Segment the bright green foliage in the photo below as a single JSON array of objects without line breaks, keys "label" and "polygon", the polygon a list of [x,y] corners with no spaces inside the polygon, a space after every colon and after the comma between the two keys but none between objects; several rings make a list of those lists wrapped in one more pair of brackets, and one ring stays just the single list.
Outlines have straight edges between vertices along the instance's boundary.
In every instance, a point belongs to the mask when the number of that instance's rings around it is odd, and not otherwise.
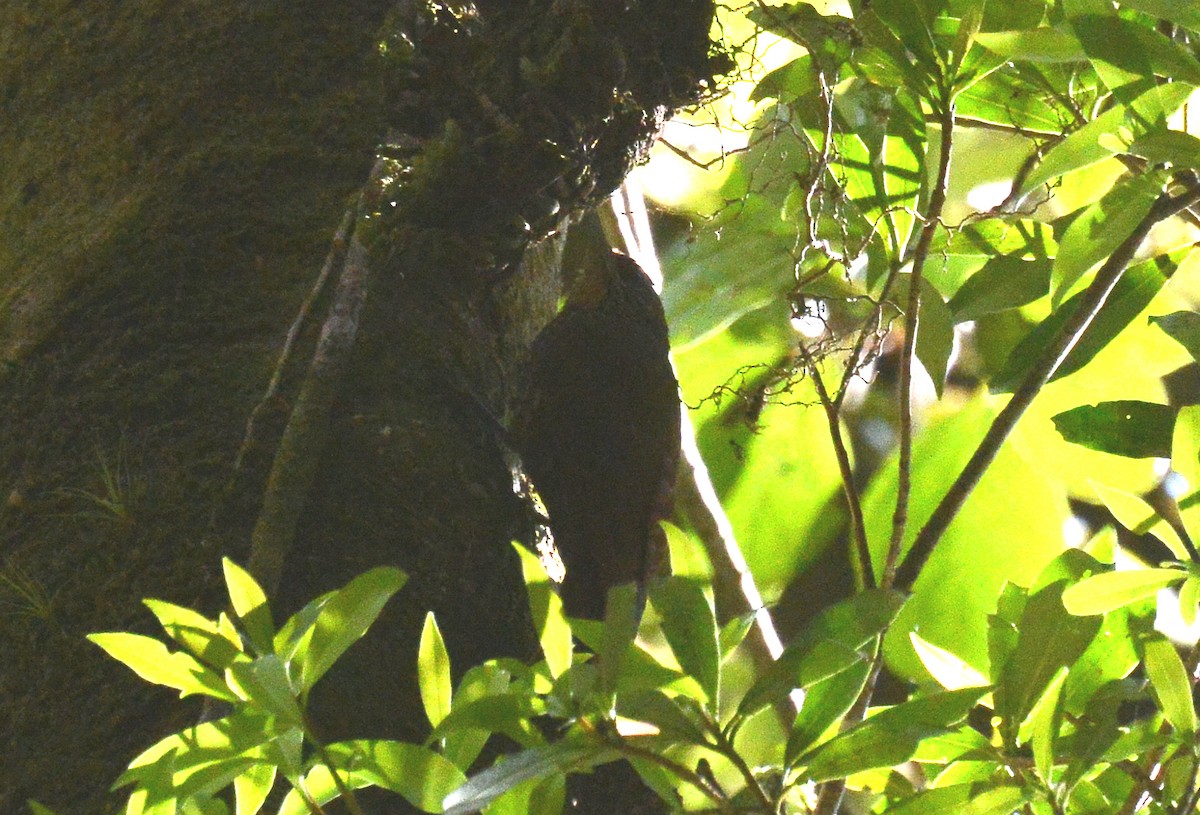
[{"label": "bright green foliage", "polygon": [[133,785],[126,813],[229,812],[223,792],[232,787],[235,815],[256,815],[280,774],[295,788],[281,811],[293,811],[304,794],[317,801],[328,800],[341,790],[372,784],[395,790],[430,813],[440,811],[440,797],[463,781],[460,772],[444,758],[420,746],[383,742],[352,742],[320,746],[307,727],[304,710],[310,688],[341,654],[363,635],[385,603],[405,583],[406,577],[396,569],[377,568],[313,602],[275,632],[263,591],[245,570],[226,559],[223,565],[236,624],[223,614],[213,621],[189,609],[152,599],[145,601],[179,651],[153,638],[127,633],[93,634],[88,638],[146,680],[179,690],[181,695],[202,694],[231,709],[229,714],[168,737],[136,757],[116,785]]}]

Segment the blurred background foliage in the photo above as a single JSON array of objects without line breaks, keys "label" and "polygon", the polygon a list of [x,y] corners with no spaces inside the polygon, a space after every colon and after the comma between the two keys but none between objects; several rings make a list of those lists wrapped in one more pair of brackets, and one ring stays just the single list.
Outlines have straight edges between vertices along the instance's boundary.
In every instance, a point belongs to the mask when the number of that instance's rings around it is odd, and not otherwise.
[{"label": "blurred background foliage", "polygon": [[[913,90],[924,79],[901,75],[889,88],[886,59],[872,60],[841,24],[863,15],[858,3],[816,0],[787,4],[746,3],[722,9],[717,32],[737,55],[740,71],[725,97],[669,123],[651,161],[633,177],[657,211],[655,226],[677,368],[707,465],[752,570],[785,632],[854,588],[845,502],[825,416],[797,348],[808,347],[832,383],[889,270],[905,272],[939,158],[937,112]],[[1197,130],[1196,61],[1186,45],[1184,4],[1157,28],[1168,33],[1140,52],[1110,43],[1176,8],[1147,0],[1097,8],[1022,0],[1011,3],[875,3],[870,8],[897,31],[928,14],[938,35],[983,9],[965,64],[977,69],[969,87],[958,93],[947,199],[926,267],[914,389],[914,468],[909,542],[945,493],[1046,337],[1037,328],[1085,283],[1148,208],[1166,178],[1128,146],[1146,134]],[[885,648],[890,668],[906,679],[928,681],[908,639],[912,629],[987,673],[986,620],[1005,581],[1027,586],[1051,559],[1112,523],[1095,485],[1151,497],[1164,494],[1165,457],[1116,455],[1113,438],[1084,446],[1060,432],[1060,413],[1120,400],[1175,407],[1200,400],[1195,359],[1150,318],[1195,309],[1200,292],[1196,223],[1178,217],[1157,226],[1136,260],[1160,259],[1128,273],[1096,324],[1027,412],[931,558]],[[886,548],[896,496],[897,378],[902,299],[893,293],[894,307],[883,311],[893,330],[872,336],[870,362],[855,374],[840,412],[877,568]],[[835,76],[829,184],[812,185],[822,142],[821,93],[813,60]],[[917,74],[924,55],[916,28],[902,42]],[[1155,166],[1184,166],[1177,152]],[[1124,423],[1123,435],[1153,432]],[[1084,412],[1077,423],[1090,427],[1095,414]],[[1086,142],[1068,135],[1093,128]]]}]

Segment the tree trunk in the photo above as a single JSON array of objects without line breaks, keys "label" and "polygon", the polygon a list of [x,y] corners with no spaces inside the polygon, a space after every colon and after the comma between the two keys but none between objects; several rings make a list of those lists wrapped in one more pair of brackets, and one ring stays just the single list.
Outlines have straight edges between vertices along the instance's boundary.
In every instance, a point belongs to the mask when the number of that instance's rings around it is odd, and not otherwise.
[{"label": "tree trunk", "polygon": [[435,611],[458,671],[489,657],[534,655],[520,573],[509,542],[522,533],[523,512],[511,489],[499,426],[517,395],[523,355],[558,301],[562,236],[570,218],[601,201],[640,156],[669,108],[690,100],[713,72],[706,39],[713,9],[707,0],[480,0],[476,4],[370,0],[271,3],[28,1],[0,7],[0,157],[0,417],[0,642],[0,811],[15,812],[30,797],[66,813],[110,811],[118,801],[106,788],[140,747],[195,720],[197,710],[138,680],[81,638],[87,631],[154,628],[138,600],[150,595],[216,612],[221,607],[220,555],[245,562],[278,444],[302,386],[329,294],[322,294],[283,371],[281,390],[256,413],[256,431],[234,471],[248,418],[262,402],[284,335],[313,284],[342,215],[362,187],[384,140],[397,181],[384,188],[381,214],[355,229],[368,248],[371,285],[350,362],[317,435],[318,468],[283,563],[276,618],[375,564],[395,563],[411,577],[371,634],[323,684],[314,703],[324,735],[421,739],[427,731],[415,689],[415,647],[423,613]]}]

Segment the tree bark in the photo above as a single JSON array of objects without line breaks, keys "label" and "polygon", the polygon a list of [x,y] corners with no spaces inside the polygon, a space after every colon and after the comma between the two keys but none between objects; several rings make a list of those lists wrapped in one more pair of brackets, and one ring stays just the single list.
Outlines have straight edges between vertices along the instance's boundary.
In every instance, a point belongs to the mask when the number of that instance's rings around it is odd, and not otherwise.
[{"label": "tree bark", "polygon": [[194,720],[196,709],[138,681],[81,639],[90,630],[154,630],[138,600],[150,595],[216,612],[221,608],[220,555],[244,562],[277,445],[300,387],[328,295],[322,297],[235,473],[247,417],[259,405],[285,332],[313,283],[342,214],[364,182],[383,140],[398,180],[385,190],[381,215],[357,226],[368,247],[372,281],[356,345],[329,414],[319,469],[284,564],[276,618],[375,564],[398,564],[412,578],[373,631],[321,685],[313,703],[323,735],[420,739],[428,732],[415,691],[415,650],[421,617],[435,611],[458,671],[493,656],[534,656],[524,594],[510,541],[522,532],[523,511],[513,496],[499,427],[520,387],[520,368],[530,340],[552,315],[560,288],[561,237],[570,219],[600,201],[642,155],[663,116],[695,96],[714,71],[707,38],[713,7],[705,0],[481,0],[475,4],[371,1],[271,3],[29,2],[0,8],[0,224],[0,496],[0,642],[0,754],[0,811],[15,812],[30,797],[66,813],[111,811],[119,801],[105,789],[139,749]]}]

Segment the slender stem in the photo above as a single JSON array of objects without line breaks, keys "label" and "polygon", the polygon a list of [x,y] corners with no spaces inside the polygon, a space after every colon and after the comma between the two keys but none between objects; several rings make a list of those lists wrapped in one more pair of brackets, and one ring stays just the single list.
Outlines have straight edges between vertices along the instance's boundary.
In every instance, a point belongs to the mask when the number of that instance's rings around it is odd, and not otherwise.
[{"label": "slender stem", "polygon": [[710,731],[716,741],[716,747],[721,754],[733,763],[741,775],[751,793],[764,813],[772,813],[776,811],[775,803],[769,797],[745,760],[724,731],[715,723],[710,722]]},{"label": "slender stem", "polygon": [[659,765],[694,787],[719,806],[719,812],[731,812],[735,811],[727,797],[702,776],[682,765],[658,753],[635,745],[624,739],[606,739],[605,743],[617,750],[627,757],[640,759]]},{"label": "slender stem", "polygon": [[[871,663],[871,669],[861,694],[843,720],[843,729],[863,721],[870,706],[882,666],[882,636],[876,644]],[[816,804],[811,815],[837,815],[846,789],[846,778],[839,778],[823,783],[818,792]]]},{"label": "slender stem", "polygon": [[1097,272],[1093,281],[1081,296],[1079,303],[1044,349],[1010,399],[993,422],[966,466],[918,534],[904,563],[897,573],[895,585],[901,588],[911,588],[933,549],[979,481],[1018,421],[1045,384],[1050,379],[1100,310],[1153,226],[1200,201],[1200,179],[1190,173],[1183,177],[1184,189],[1179,195],[1163,194],[1133,231],[1117,248]]},{"label": "slender stem", "polygon": [[364,815],[362,810],[352,789],[346,785],[338,771],[324,743],[316,737],[307,713],[304,713],[302,719],[304,738],[312,744],[318,756],[329,772],[340,795],[351,815]]},{"label": "slender stem", "polygon": [[854,482],[853,470],[841,426],[838,407],[832,400],[816,362],[809,351],[801,343],[800,350],[806,367],[826,416],[831,441],[833,445],[841,479],[843,492],[850,517],[850,535],[853,548],[856,589],[860,591],[874,586],[874,573],[871,567],[871,557],[865,530],[865,524],[859,492]]},{"label": "slender stem", "polygon": [[951,160],[954,125],[954,103],[948,99],[944,101],[940,124],[941,131],[939,165],[916,248],[913,255],[904,325],[903,347],[899,362],[898,398],[899,402],[899,456],[897,478],[897,494],[891,538],[885,561],[881,585],[889,589],[895,581],[896,569],[907,526],[911,489],[913,420],[912,413],[912,368],[919,329],[920,296],[925,264],[945,206]]}]

